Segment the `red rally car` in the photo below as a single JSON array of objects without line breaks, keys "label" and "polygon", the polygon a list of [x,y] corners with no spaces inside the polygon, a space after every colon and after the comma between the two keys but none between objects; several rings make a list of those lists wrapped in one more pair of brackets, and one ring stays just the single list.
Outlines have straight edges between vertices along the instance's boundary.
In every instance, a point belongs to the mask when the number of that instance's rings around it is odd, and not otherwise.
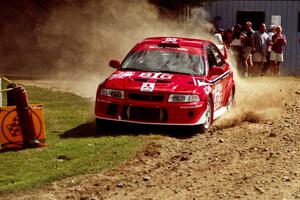
[{"label": "red rally car", "polygon": [[232,72],[229,65],[226,61],[227,56],[222,54],[217,46],[213,43],[209,41],[196,39],[172,37],[155,37],[145,39],[137,43],[121,63],[116,60],[111,60],[109,65],[117,70],[100,84],[97,91],[95,109],[96,121],[98,127],[104,124],[109,120],[143,124],[172,125],[183,126],[191,126],[195,127],[197,131],[204,131],[209,128],[215,119],[219,117],[231,108],[234,103],[235,86]]}]

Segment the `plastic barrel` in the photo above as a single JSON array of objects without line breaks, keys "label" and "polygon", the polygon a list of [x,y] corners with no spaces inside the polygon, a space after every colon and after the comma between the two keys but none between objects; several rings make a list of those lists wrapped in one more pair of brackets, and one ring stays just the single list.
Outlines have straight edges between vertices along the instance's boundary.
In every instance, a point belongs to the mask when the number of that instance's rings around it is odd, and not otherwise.
[{"label": "plastic barrel", "polygon": [[16,107],[19,120],[20,126],[22,130],[24,142],[24,146],[25,148],[29,148],[40,147],[39,141],[35,138],[35,131],[33,122],[32,118],[32,114],[30,111],[30,107],[27,94],[25,88],[21,86],[17,86],[12,90],[14,97]]}]

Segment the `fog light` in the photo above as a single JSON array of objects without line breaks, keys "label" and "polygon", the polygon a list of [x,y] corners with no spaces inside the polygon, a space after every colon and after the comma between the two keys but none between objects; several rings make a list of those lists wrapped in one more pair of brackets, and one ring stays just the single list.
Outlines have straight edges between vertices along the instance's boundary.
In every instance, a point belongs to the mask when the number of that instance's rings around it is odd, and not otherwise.
[{"label": "fog light", "polygon": [[189,117],[194,117],[194,112],[192,111],[191,110],[188,114]]}]

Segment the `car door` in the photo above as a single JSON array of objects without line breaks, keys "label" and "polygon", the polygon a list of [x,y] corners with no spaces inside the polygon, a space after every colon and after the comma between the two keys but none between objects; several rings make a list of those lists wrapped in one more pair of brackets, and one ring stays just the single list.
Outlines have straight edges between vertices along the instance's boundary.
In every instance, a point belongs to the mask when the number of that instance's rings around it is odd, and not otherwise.
[{"label": "car door", "polygon": [[217,48],[216,46],[211,44],[212,45],[208,45],[207,49],[207,53],[209,66],[209,72],[210,82],[212,85],[212,93],[214,105],[214,109],[215,111],[219,109],[224,106],[225,106],[226,100],[226,89],[229,82],[229,76],[227,75],[228,65],[225,61],[221,53]]}]

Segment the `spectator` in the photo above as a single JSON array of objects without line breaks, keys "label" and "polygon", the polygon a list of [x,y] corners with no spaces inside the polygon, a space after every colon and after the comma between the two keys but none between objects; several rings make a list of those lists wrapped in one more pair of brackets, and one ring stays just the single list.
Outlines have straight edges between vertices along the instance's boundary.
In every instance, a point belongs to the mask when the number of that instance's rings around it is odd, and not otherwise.
[{"label": "spectator", "polygon": [[215,16],[211,22],[214,26],[215,30],[218,30],[220,28],[220,24],[222,19],[221,16],[216,16],[216,18]]},{"label": "spectator", "polygon": [[243,46],[243,63],[245,66],[245,76],[248,77],[249,73],[249,69],[252,68],[253,65],[252,60],[252,56],[251,54],[252,50],[255,51],[257,50],[254,47],[254,41],[253,36],[254,32],[252,28],[252,23],[250,22],[246,22],[245,25],[246,32],[244,36],[243,43],[242,48]]},{"label": "spectator", "polygon": [[287,45],[286,38],[282,33],[282,27],[280,26],[276,26],[275,31],[275,33],[272,38],[272,47],[270,56],[271,66],[271,71],[273,75],[279,75],[280,73],[280,65],[283,61],[283,46]]},{"label": "spectator", "polygon": [[266,73],[269,69],[271,64],[270,60],[270,56],[272,45],[272,38],[275,33],[275,25],[270,25],[268,33],[268,40],[269,38],[268,48],[267,59],[267,63],[265,65],[265,69],[264,67],[263,73]]},{"label": "spectator", "polygon": [[224,45],[226,45],[227,48],[229,48],[233,39],[233,31],[231,29],[227,29],[224,33],[223,38],[222,37]]},{"label": "spectator", "polygon": [[241,25],[238,24],[234,26],[233,31],[233,39],[231,45],[232,47],[236,47],[240,48],[242,46],[241,39],[242,29]]},{"label": "spectator", "polygon": [[224,34],[224,30],[222,29],[218,29],[216,33],[214,35],[215,39],[217,40],[218,44],[222,45],[223,43],[223,39],[222,39]]},{"label": "spectator", "polygon": [[258,74],[263,75],[263,66],[267,61],[266,56],[267,58],[267,50],[269,41],[268,36],[268,35],[266,32],[266,26],[263,22],[260,26],[260,29],[253,34],[254,44],[253,53],[253,57],[252,57],[254,65],[253,66],[253,72]]},{"label": "spectator", "polygon": [[231,43],[231,47],[233,51],[233,55],[234,54],[237,66],[238,69],[240,66],[241,59],[242,55],[242,26],[240,24],[236,24],[233,29],[233,35],[232,39],[233,39]]},{"label": "spectator", "polygon": [[[277,26],[273,25],[270,25],[268,32],[268,36],[270,41],[271,41],[273,36],[275,33],[275,27]],[[271,48],[268,48],[268,52],[270,50],[271,53]],[[273,45],[268,45],[271,46]]]}]

